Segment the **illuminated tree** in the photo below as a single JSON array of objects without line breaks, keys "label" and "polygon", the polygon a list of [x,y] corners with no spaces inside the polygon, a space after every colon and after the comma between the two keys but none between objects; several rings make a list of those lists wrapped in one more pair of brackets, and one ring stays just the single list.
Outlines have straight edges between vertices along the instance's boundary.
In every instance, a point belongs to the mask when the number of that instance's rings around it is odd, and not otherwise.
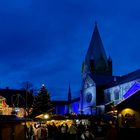
[{"label": "illuminated tree", "polygon": [[41,114],[46,113],[51,113],[52,109],[52,106],[49,93],[48,92],[44,85],[43,84],[37,96],[35,96],[33,103],[31,116],[34,117]]}]

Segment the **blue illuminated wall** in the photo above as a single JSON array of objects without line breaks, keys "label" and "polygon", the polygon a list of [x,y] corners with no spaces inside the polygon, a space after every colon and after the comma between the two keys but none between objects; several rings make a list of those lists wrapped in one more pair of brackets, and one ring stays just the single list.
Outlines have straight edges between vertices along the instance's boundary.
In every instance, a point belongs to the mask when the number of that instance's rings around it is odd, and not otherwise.
[{"label": "blue illuminated wall", "polygon": [[139,82],[135,82],[133,86],[132,84],[132,86],[123,96],[125,99],[132,95],[137,91],[140,90],[140,83]]},{"label": "blue illuminated wall", "polygon": [[70,103],[72,104],[69,104],[68,103],[66,100],[64,104],[62,100],[62,102],[60,101],[56,103],[55,104],[54,109],[55,107],[54,111],[54,114],[62,114],[63,115],[68,113],[68,106],[70,105],[71,108],[71,112],[78,114],[79,110],[79,100],[74,100]]},{"label": "blue illuminated wall", "polygon": [[107,104],[113,101],[115,105],[116,105],[129,96],[137,90],[138,90],[138,89],[140,86],[140,85],[137,81],[139,80],[134,80],[132,81],[118,85],[115,86],[107,89],[105,91],[104,89],[105,104]]},{"label": "blue illuminated wall", "polygon": [[90,76],[90,75],[87,74],[85,78],[84,79],[81,93],[80,102],[80,110],[82,114],[92,114],[94,113],[95,115],[96,111],[95,113],[96,103],[96,86],[94,82]]},{"label": "blue illuminated wall", "polygon": [[72,105],[72,112],[78,114],[79,112],[79,101],[75,102],[73,102]]},{"label": "blue illuminated wall", "polygon": [[54,114],[66,114],[67,110],[67,106],[65,105],[61,105],[57,104],[55,107],[55,111]]}]

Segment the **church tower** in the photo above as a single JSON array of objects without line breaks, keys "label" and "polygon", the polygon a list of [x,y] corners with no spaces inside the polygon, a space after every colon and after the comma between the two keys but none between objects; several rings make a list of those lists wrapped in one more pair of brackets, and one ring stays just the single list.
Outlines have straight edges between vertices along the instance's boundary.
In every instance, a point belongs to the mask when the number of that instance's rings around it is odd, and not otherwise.
[{"label": "church tower", "polygon": [[[104,81],[105,77],[112,77],[112,62],[111,57],[107,58],[100,35],[98,30],[97,23],[95,23],[94,31],[93,32],[87,53],[85,57],[85,59],[82,65],[82,86],[80,98],[80,112],[84,114],[94,114],[96,113],[97,97],[97,93],[98,89],[97,89],[100,84],[104,84]],[[99,94],[98,96],[100,96]]]}]

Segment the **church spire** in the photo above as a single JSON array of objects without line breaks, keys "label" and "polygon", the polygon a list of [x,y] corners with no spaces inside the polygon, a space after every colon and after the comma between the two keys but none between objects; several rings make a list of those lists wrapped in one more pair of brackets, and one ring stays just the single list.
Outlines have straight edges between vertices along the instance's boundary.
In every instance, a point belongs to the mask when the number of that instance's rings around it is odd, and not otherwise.
[{"label": "church spire", "polygon": [[69,115],[72,111],[71,100],[71,90],[70,85],[69,83],[68,96],[68,108],[67,112]]},{"label": "church spire", "polygon": [[93,33],[91,39],[88,50],[86,55],[85,62],[86,63],[88,67],[88,71],[91,72],[96,73],[100,72],[98,73],[103,73],[108,67],[108,61],[103,45],[99,32],[97,25],[97,22],[95,22],[95,25]]},{"label": "church spire", "polygon": [[90,43],[86,56],[86,60],[89,61],[89,59],[93,59],[95,62],[95,66],[97,62],[102,56],[103,58],[104,59],[106,64],[107,64],[107,58],[103,45],[100,35],[98,30],[97,23],[98,22],[95,22],[95,26],[94,29]]},{"label": "church spire", "polygon": [[69,83],[68,95],[68,100],[70,103],[71,99],[71,88]]}]

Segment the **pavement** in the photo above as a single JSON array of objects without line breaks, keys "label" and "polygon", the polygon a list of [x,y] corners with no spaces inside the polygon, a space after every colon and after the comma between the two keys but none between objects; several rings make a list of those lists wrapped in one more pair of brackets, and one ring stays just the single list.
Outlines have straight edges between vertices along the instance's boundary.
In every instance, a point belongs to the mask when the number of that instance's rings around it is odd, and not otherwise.
[{"label": "pavement", "polygon": [[104,140],[104,137],[95,137],[95,140]]}]

